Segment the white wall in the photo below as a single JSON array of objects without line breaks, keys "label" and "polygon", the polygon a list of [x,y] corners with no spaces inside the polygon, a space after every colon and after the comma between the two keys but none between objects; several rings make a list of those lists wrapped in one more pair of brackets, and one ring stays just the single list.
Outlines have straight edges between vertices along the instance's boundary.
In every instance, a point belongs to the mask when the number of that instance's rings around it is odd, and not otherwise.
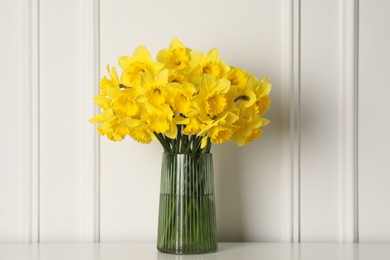
[{"label": "white wall", "polygon": [[264,129],[263,138],[241,149],[232,144],[214,146],[218,226],[219,240],[227,241],[390,241],[389,218],[389,163],[386,159],[390,145],[387,95],[389,83],[386,77],[390,67],[387,25],[390,7],[385,0],[310,1],[306,0],[254,1],[156,1],[92,0],[78,1],[18,0],[1,3],[0,32],[8,37],[1,44],[1,71],[3,100],[0,104],[3,120],[0,130],[1,145],[0,188],[0,241],[154,241],[156,236],[161,154],[162,150],[157,143],[145,147],[129,139],[116,143],[98,138],[93,126],[86,121],[98,111],[92,102],[93,95],[98,91],[99,73],[104,74],[106,64],[116,65],[118,56],[131,53],[137,45],[145,44],[154,56],[158,49],[168,45],[171,38],[177,36],[189,47],[204,51],[218,46],[222,58],[230,64],[242,67],[260,77],[267,74],[273,84],[271,109],[266,115],[273,122]]},{"label": "white wall", "polygon": [[390,48],[388,42],[390,38],[390,32],[389,28],[390,20],[389,12],[390,8],[390,2],[385,0],[375,1],[362,0],[360,4],[359,51],[359,133],[358,138],[359,148],[359,221],[360,225],[359,234],[362,241],[390,241],[390,227],[389,223],[390,215],[390,162],[389,158],[390,152],[390,119],[389,115],[390,109],[389,99],[390,95]]},{"label": "white wall", "polygon": [[7,41],[2,40],[0,51],[2,59],[0,67],[2,81],[1,86],[3,100],[0,104],[0,108],[2,112],[2,117],[0,141],[1,145],[0,156],[1,160],[0,185],[1,194],[0,199],[0,240],[18,240],[24,235],[20,223],[25,222],[22,218],[24,196],[23,191],[24,168],[22,162],[22,156],[24,133],[22,129],[23,123],[23,93],[25,90],[22,85],[23,66],[21,66],[22,56],[21,50],[22,46],[21,42],[22,38],[22,24],[21,5],[20,1],[15,1],[8,4],[6,8],[1,8],[0,14],[1,24],[0,31],[1,35],[7,35]]}]

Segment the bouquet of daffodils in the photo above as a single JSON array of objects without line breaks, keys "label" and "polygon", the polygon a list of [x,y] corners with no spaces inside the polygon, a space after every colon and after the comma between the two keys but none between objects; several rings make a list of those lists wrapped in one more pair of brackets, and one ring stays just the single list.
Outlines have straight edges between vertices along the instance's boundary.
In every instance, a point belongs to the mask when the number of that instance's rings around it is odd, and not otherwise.
[{"label": "bouquet of daffodils", "polygon": [[136,48],[132,56],[124,56],[119,58],[119,65],[122,71],[119,77],[115,67],[107,67],[108,77],[103,77],[100,84],[101,93],[94,97],[94,101],[102,108],[102,113],[91,119],[91,123],[99,123],[98,132],[102,135],[106,135],[110,140],[117,141],[124,139],[127,135],[141,143],[147,144],[154,140],[158,140],[162,145],[166,153],[210,153],[211,144],[218,144],[229,141],[234,141],[239,146],[249,143],[262,135],[260,127],[268,124],[269,120],[262,118],[270,104],[269,93],[272,87],[265,76],[262,80],[239,68],[230,66],[221,60],[217,48],[212,49],[206,54],[187,48],[175,37],[168,48],[159,51],[155,62],[148,51],[143,45]]}]

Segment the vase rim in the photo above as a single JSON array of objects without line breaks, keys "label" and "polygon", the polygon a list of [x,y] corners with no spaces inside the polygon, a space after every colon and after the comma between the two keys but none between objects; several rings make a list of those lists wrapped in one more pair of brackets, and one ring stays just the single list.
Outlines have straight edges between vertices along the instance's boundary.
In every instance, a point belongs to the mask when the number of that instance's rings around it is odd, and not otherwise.
[{"label": "vase rim", "polygon": [[209,155],[213,154],[211,152],[209,153],[190,153],[192,152],[186,153],[175,153],[167,152],[163,152],[163,154],[170,155],[204,155],[211,154]]}]

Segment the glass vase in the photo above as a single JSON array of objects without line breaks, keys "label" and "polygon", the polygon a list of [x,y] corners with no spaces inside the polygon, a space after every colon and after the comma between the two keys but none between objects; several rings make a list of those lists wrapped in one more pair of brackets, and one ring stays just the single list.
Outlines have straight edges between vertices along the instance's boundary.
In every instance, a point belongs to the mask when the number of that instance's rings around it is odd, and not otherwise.
[{"label": "glass vase", "polygon": [[217,249],[217,240],[216,223],[213,168],[212,154],[208,153],[178,154],[164,153],[162,162],[158,229],[157,248],[160,252],[175,254],[198,254],[215,252]]}]

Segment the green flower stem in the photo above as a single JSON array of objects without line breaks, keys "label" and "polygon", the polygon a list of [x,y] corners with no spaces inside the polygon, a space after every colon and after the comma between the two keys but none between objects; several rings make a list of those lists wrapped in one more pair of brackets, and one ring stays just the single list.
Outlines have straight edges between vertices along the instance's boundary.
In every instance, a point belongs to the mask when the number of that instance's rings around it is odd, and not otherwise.
[{"label": "green flower stem", "polygon": [[180,148],[182,135],[181,130],[181,125],[178,125],[178,131],[176,139],[176,142],[175,153],[180,153]]},{"label": "green flower stem", "polygon": [[164,154],[162,167],[160,199],[159,222],[157,246],[158,250],[164,252],[180,254],[191,254],[213,252],[217,249],[214,194],[213,181],[212,158],[211,154],[190,154]]},{"label": "green flower stem", "polygon": [[201,148],[201,143],[204,136],[191,135],[187,135],[183,134],[183,125],[178,125],[177,135],[175,139],[171,139],[163,134],[159,133],[154,133],[154,134],[161,144],[163,148],[165,153],[170,153],[183,154],[190,153],[194,154],[199,153],[210,153],[211,149],[211,145],[210,138],[207,139],[207,144],[205,148]]},{"label": "green flower stem", "polygon": [[194,146],[194,142],[195,136],[193,135],[191,135],[188,140],[187,150],[186,153],[190,153],[191,152],[191,148]]},{"label": "green flower stem", "polygon": [[208,137],[208,142],[206,147],[205,148],[206,152],[205,150],[206,153],[210,153],[212,143],[211,145],[210,137],[209,139]]}]

